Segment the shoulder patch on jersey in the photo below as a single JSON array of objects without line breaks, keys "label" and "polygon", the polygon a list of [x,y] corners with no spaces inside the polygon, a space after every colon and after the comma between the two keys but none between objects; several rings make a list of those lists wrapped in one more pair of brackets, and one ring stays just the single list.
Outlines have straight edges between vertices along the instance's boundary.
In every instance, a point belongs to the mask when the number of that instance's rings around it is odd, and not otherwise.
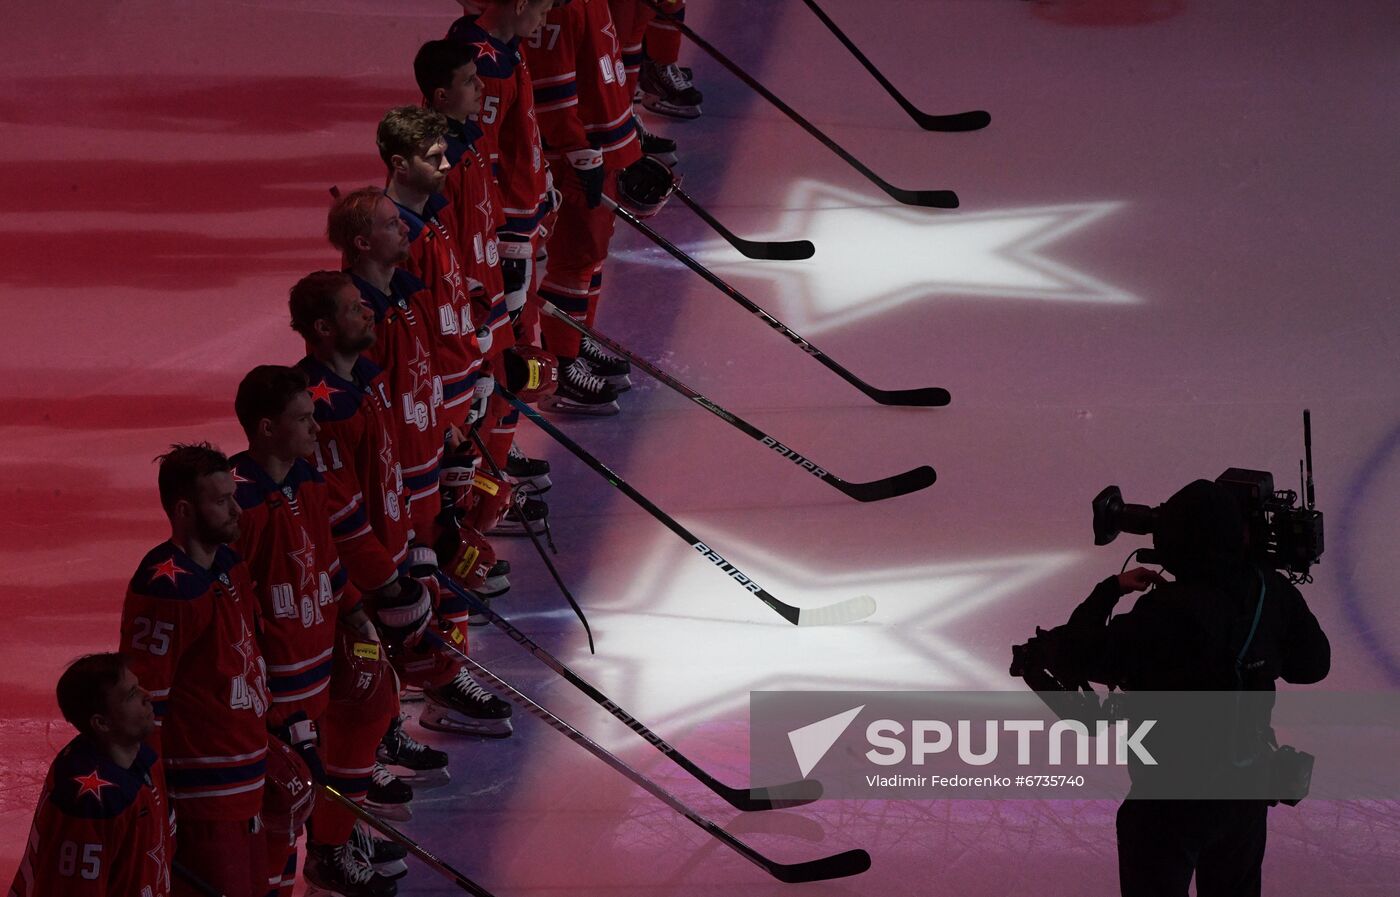
[{"label": "shoulder patch on jersey", "polygon": [[192,600],[201,597],[207,590],[210,578],[208,574],[173,544],[167,541],[149,552],[142,560],[132,578],[130,586],[133,591],[150,597],[175,600]]},{"label": "shoulder patch on jersey", "polygon": [[51,802],[67,816],[92,819],[107,819],[117,817],[136,800],[150,768],[150,763],[143,763],[140,752],[132,770],[123,770],[87,737],[80,735],[68,744],[55,759],[52,768],[53,789],[50,796]]},{"label": "shoulder patch on jersey", "polygon": [[236,488],[235,497],[241,509],[247,510],[259,506],[264,502],[267,492],[275,487],[266,473],[245,450],[231,457],[232,475]]},{"label": "shoulder patch on jersey", "polygon": [[309,391],[313,399],[315,419],[319,422],[331,422],[349,419],[357,413],[361,400],[361,393],[354,385],[340,378],[326,366],[314,357],[308,356],[297,363],[297,367],[306,373],[310,382]]}]

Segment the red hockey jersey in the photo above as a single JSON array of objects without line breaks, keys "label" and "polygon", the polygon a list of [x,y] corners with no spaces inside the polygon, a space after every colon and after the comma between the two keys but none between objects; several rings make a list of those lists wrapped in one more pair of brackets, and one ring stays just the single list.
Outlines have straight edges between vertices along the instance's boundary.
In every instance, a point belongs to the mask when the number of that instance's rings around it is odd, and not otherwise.
[{"label": "red hockey jersey", "polygon": [[455,239],[440,214],[449,205],[445,196],[433,195],[421,214],[396,204],[402,219],[408,227],[410,241],[410,258],[405,267],[427,287],[426,291],[415,291],[412,295],[420,313],[427,320],[433,339],[431,349],[436,371],[441,378],[444,408],[449,422],[460,423],[470,406],[472,389],[483,361],[475,336],[481,314],[475,314],[469,293],[481,290],[480,285],[470,280],[457,254]]},{"label": "red hockey jersey", "polygon": [[444,212],[449,217],[451,231],[457,238],[459,256],[470,277],[482,285],[482,301],[478,306],[479,315],[475,320],[492,331],[492,343],[484,358],[488,363],[516,342],[506,309],[497,232],[506,222],[501,210],[498,186],[475,147],[483,132],[472,122],[459,123],[449,120],[447,157],[452,166],[444,191],[449,202]]},{"label": "red hockey jersey", "polygon": [[435,366],[433,352],[434,336],[421,310],[433,304],[422,281],[402,268],[394,270],[388,295],[358,276],[351,275],[365,303],[375,314],[377,340],[366,354],[384,371],[388,381],[395,429],[394,434],[409,502],[409,515],[416,533],[427,539],[440,506],[439,467],[443,451],[445,420],[443,416],[444,389],[441,373]]},{"label": "red hockey jersey", "polygon": [[167,897],[171,892],[170,861],[173,855],[174,818],[167,799],[163,772],[157,756],[149,746],[142,746],[131,768],[122,768],[88,736],[80,735],[63,748],[52,763],[39,798],[27,848],[8,893],[10,897]]},{"label": "red hockey jersey", "polygon": [[165,542],[147,554],[131,579],[121,615],[121,649],[138,680],[152,695],[158,727],[151,741],[159,746],[172,799],[179,817],[206,820],[250,820],[261,807],[267,737],[264,719],[268,710],[267,669],[255,636],[260,624],[256,595],[247,567],[231,547],[219,546],[211,568],[200,567],[174,543]]},{"label": "red hockey jersey", "polygon": [[452,24],[446,39],[473,45],[477,50],[476,66],[484,85],[483,109],[474,119],[484,132],[483,148],[500,186],[505,222],[503,232],[532,242],[538,235],[541,221],[549,209],[547,196],[548,184],[540,133],[536,120],[531,73],[518,49],[518,41],[502,43],[478,26],[474,16],[464,16]]},{"label": "red hockey jersey", "polygon": [[248,565],[260,606],[263,629],[259,638],[268,667],[271,702],[268,726],[279,726],[299,711],[309,719],[319,719],[327,706],[335,627],[347,580],[330,533],[327,485],[306,460],[297,459],[283,482],[278,485],[246,451],[231,458],[237,501],[242,511],[239,521],[240,536],[233,545]]},{"label": "red hockey jersey", "polygon": [[549,159],[553,160],[570,151],[592,147],[603,152],[606,169],[622,169],[641,157],[632,111],[632,91],[627,85],[621,46],[606,0],[568,0],[550,10],[544,26],[522,45],[532,71],[538,123]]},{"label": "red hockey jersey", "polygon": [[396,577],[401,564],[406,561],[409,530],[403,475],[393,436],[394,429],[388,383],[383,371],[367,357],[359,357],[352,372],[352,380],[345,380],[320,361],[309,355],[296,365],[308,375],[317,423],[321,426],[315,458],[315,469],[325,477],[328,488],[331,532],[350,581],[362,592],[377,589]]}]

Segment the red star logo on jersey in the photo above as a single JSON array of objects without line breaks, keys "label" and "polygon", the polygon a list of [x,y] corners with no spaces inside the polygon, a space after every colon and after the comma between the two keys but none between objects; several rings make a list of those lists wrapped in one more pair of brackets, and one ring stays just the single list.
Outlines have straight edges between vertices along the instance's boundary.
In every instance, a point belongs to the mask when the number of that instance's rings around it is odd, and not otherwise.
[{"label": "red star logo on jersey", "polygon": [[612,55],[616,57],[619,53],[619,44],[614,24],[610,20],[600,31],[611,39],[612,47]]},{"label": "red star logo on jersey", "polygon": [[413,378],[412,396],[416,397],[422,392],[426,390],[431,399],[432,387],[432,377],[430,359],[420,339],[415,338],[415,356],[406,364]]},{"label": "red star logo on jersey", "polygon": [[309,387],[308,391],[314,402],[319,401],[323,401],[329,405],[332,404],[332,396],[342,390],[332,387],[328,384],[327,380],[323,378],[320,382]]},{"label": "red star logo on jersey", "polygon": [[163,577],[168,578],[172,584],[178,585],[178,576],[191,572],[181,568],[174,558],[170,558],[149,568],[152,580]]},{"label": "red star logo on jersey", "polygon": [[101,778],[96,769],[91,773],[84,776],[76,776],[72,779],[79,787],[77,798],[81,799],[84,795],[92,794],[100,803],[102,799],[101,790],[106,787],[116,787],[115,783],[110,782]]},{"label": "red star logo on jersey", "polygon": [[475,206],[481,214],[483,222],[494,222],[494,217],[490,194],[489,193]]},{"label": "red star logo on jersey", "polygon": [[301,547],[288,553],[289,558],[298,566],[300,573],[300,580],[299,589],[304,591],[314,578],[316,562],[315,548],[311,541],[304,527],[301,530]]},{"label": "red star logo on jersey", "polygon": [[244,476],[235,468],[231,473],[233,481],[237,484],[248,484],[253,482],[252,480]]},{"label": "red star logo on jersey", "polygon": [[496,63],[499,59],[500,53],[487,39],[471,44],[477,51],[479,59],[488,59]]}]

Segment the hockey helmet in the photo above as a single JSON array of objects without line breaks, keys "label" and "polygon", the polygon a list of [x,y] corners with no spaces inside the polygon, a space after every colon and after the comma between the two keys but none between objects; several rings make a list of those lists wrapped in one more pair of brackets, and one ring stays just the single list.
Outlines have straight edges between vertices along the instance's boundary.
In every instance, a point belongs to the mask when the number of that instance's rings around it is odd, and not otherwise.
[{"label": "hockey helmet", "polygon": [[523,402],[532,403],[555,392],[559,382],[559,364],[556,356],[540,348],[526,345],[518,345],[504,352],[505,381],[507,389]]},{"label": "hockey helmet", "polygon": [[350,629],[346,626],[341,625],[336,627],[332,672],[330,684],[330,700],[339,704],[356,705],[369,698],[376,690],[383,672],[383,655],[381,645]]},{"label": "hockey helmet", "polygon": [[620,205],[642,218],[650,217],[659,212],[678,185],[677,177],[671,169],[654,157],[644,156],[621,172],[618,178],[617,190]]},{"label": "hockey helmet", "polygon": [[292,747],[276,737],[269,737],[267,750],[263,802],[261,817],[270,838],[294,846],[298,834],[310,817],[315,795],[312,778],[305,763]]}]

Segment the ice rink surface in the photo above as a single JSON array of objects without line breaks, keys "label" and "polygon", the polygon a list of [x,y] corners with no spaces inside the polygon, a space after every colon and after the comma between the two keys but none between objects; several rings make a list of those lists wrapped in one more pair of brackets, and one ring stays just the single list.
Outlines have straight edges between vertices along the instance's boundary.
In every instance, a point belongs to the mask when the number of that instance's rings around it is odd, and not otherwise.
[{"label": "ice rink surface", "polygon": [[[745,785],[750,689],[1011,689],[1008,645],[1057,622],[1141,540],[1093,548],[1088,501],[1111,482],[1131,501],[1157,504],[1186,482],[1235,466],[1273,470],[1282,488],[1295,484],[1303,407],[1313,410],[1318,502],[1327,515],[1327,550],[1305,595],[1333,641],[1333,671],[1322,689],[1400,688],[1393,568],[1400,557],[1400,314],[1396,313],[1400,20],[1391,2],[1124,0],[828,0],[823,5],[917,106],[938,113],[987,108],[992,126],[968,135],[922,133],[797,0],[691,1],[690,24],[889,182],[908,189],[957,189],[960,211],[900,207],[690,45],[682,51],[707,99],[696,122],[649,121],[680,142],[686,190],[742,236],[815,241],[810,262],[748,262],[675,202],[651,223],[859,376],[883,388],[946,386],[948,408],[895,410],[874,404],[620,223],[599,328],[846,480],[871,480],[928,462],[939,472],[928,491],[859,505],[638,372],[617,419],[560,421],[572,437],[781,599],[807,608],[868,592],[879,605],[872,619],[842,628],[792,628],[540,432],[523,423],[521,444],[552,461],[555,560],[595,625],[596,657],[526,543],[504,543],[515,588],[498,605],[517,625],[722,781]],[[5,330],[0,399],[0,703],[0,884],[13,874],[46,764],[70,735],[51,698],[58,671],[75,654],[114,647],[123,588],[139,556],[165,536],[150,460],[170,442],[209,438],[231,452],[244,447],[231,411],[234,386],[249,367],[301,356],[286,319],[286,288],[306,271],[338,263],[322,237],[328,189],[380,182],[372,129],[387,107],[416,100],[409,60],[455,17],[452,2],[91,2],[15,5],[0,43]],[[516,735],[501,743],[422,735],[452,753],[452,784],[422,793],[407,831],[498,895],[767,895],[789,890],[535,720],[517,714]],[[497,632],[473,630],[475,656],[768,856],[787,863],[865,847],[874,866],[860,877],[799,886],[808,895],[1116,894],[1112,803],[831,801],[766,815],[737,813]],[[1400,811],[1393,802],[1312,802],[1271,812],[1267,894],[1391,895],[1400,872]],[[451,894],[456,888],[418,866],[399,893]]]}]

